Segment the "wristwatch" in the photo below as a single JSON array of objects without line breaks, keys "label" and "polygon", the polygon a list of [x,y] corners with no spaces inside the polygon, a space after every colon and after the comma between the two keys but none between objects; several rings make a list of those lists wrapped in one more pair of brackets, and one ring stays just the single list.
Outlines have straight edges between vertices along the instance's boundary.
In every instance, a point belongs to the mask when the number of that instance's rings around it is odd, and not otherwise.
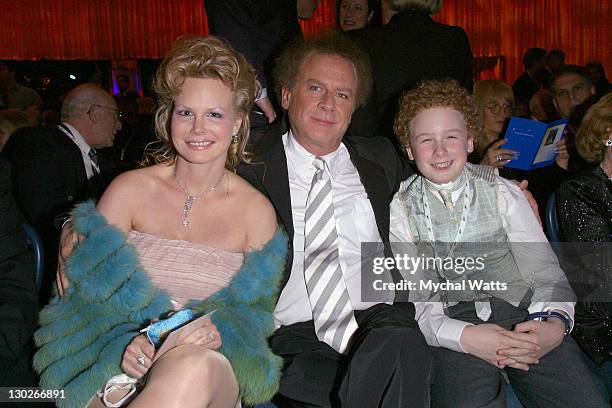
[{"label": "wristwatch", "polygon": [[571,330],[571,319],[569,315],[563,310],[555,309],[556,310],[551,310],[539,312],[532,313],[528,315],[526,320],[547,321],[551,318],[558,318],[564,323],[565,327],[565,335],[569,334]]}]

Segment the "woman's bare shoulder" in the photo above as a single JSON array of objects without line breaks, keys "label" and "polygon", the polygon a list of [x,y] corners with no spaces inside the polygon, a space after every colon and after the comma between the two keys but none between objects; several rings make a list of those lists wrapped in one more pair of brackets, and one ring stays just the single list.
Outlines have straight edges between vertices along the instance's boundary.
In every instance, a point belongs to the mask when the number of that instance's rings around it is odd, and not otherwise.
[{"label": "woman's bare shoulder", "polygon": [[236,195],[238,208],[242,215],[242,218],[247,230],[247,247],[250,249],[260,249],[272,238],[276,230],[277,224],[276,212],[270,200],[263,194],[239,176],[233,175],[236,185]]},{"label": "woman's bare shoulder", "polygon": [[155,165],[149,167],[137,169],[125,172],[116,177],[106,190],[100,199],[97,206],[100,212],[107,217],[109,221],[124,230],[130,230],[134,215],[141,206],[146,204],[156,193],[161,187],[162,179],[167,167],[166,165]]}]

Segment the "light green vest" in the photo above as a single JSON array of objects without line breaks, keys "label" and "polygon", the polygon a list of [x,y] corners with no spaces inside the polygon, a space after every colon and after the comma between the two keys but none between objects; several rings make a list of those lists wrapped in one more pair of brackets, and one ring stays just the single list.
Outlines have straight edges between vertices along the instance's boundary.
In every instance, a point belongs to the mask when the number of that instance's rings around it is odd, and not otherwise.
[{"label": "light green vest", "polygon": [[[462,175],[463,181],[456,189],[464,186],[460,196],[451,209],[447,208],[440,198],[439,191],[433,190],[433,185],[419,175],[414,175],[402,183],[399,194],[411,233],[418,250],[417,255],[425,258],[433,258],[441,261],[422,263],[426,268],[420,268],[416,274],[419,281],[450,282],[447,290],[432,291],[425,285],[419,287],[415,300],[443,301],[446,306],[451,306],[460,301],[484,301],[492,296],[502,299],[517,307],[530,288],[523,278],[513,258],[499,208],[496,175],[492,167],[475,165],[467,163]],[[427,223],[425,198],[428,202],[431,223]],[[457,233],[464,217],[466,226],[458,238]],[[429,238],[428,227],[432,228],[434,243]],[[472,267],[468,268],[466,262],[469,258],[474,261]],[[465,205],[467,189],[469,202]]]}]

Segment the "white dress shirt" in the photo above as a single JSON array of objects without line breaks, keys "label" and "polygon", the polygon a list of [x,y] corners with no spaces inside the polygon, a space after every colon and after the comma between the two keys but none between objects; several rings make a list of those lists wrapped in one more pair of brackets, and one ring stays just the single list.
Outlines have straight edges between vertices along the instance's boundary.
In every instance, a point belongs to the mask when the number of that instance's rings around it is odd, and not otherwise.
[{"label": "white dress shirt", "polygon": [[[364,256],[383,256],[383,245],[378,230],[373,210],[357,171],[351,160],[347,149],[342,143],[337,150],[323,157],[332,183],[334,210],[338,235],[339,260],[350,299],[354,310],[363,310],[379,302],[361,302],[361,242],[380,242],[373,254],[364,254]],[[293,262],[290,277],[282,291],[274,312],[277,326],[285,325],[312,320],[312,312],[304,277],[304,219],[307,199],[315,169],[312,163],[315,156],[302,147],[289,132],[282,136],[287,163],[292,209],[292,217],[294,229],[293,248]],[[393,292],[381,293],[381,298],[389,303],[393,302]]]},{"label": "white dress shirt", "polygon": [[[558,263],[556,256],[549,245],[523,245],[519,243],[548,243],[547,239],[522,191],[512,182],[498,176],[498,198],[500,214],[509,242],[513,257],[522,276],[532,286],[534,293],[527,312],[531,313],[555,309],[564,311],[573,319],[575,302],[549,302],[550,296],[559,280],[564,280],[565,276]],[[464,328],[472,324],[446,316],[441,302],[415,302],[416,318],[429,345],[442,347],[465,353],[460,343],[460,338]],[[395,242],[412,242],[408,221],[397,193],[390,206],[390,241]],[[454,204],[460,198],[462,188],[452,192],[451,200]],[[433,194],[441,201],[439,194]]]},{"label": "white dress shirt", "polygon": [[67,123],[63,122],[62,125],[57,127],[68,136],[77,146],[81,152],[82,157],[88,181],[94,176],[94,170],[100,174],[100,170],[97,164],[92,161],[89,155],[89,152],[92,148],[86,141],[80,133],[74,127]]}]

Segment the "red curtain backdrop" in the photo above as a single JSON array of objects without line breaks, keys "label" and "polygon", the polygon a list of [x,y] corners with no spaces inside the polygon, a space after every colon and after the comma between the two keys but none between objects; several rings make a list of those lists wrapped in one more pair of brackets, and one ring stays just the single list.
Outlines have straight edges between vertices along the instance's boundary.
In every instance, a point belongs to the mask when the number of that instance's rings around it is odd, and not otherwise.
[{"label": "red curtain backdrop", "polygon": [[[208,31],[202,0],[0,0],[0,59],[32,60],[41,59],[118,59],[161,58],[171,42],[178,36],[189,33],[204,34]],[[476,65],[488,69],[480,73],[477,77],[500,77],[512,83],[523,71],[521,57],[526,49],[536,46],[548,49],[559,48],[567,54],[566,62],[584,64],[590,60],[602,61],[608,72],[612,71],[611,32],[609,25],[612,20],[612,2],[592,0],[446,0],[442,11],[434,17],[437,21],[463,27],[470,38],[474,55],[479,58]],[[308,36],[335,27],[335,0],[322,0],[313,19],[302,23],[303,32]]]},{"label": "red curtain backdrop", "polygon": [[169,46],[178,36],[186,34],[206,34],[208,30],[202,0],[0,0],[0,59],[34,60],[39,59],[71,60],[78,59],[94,60],[155,58],[162,58]]}]

